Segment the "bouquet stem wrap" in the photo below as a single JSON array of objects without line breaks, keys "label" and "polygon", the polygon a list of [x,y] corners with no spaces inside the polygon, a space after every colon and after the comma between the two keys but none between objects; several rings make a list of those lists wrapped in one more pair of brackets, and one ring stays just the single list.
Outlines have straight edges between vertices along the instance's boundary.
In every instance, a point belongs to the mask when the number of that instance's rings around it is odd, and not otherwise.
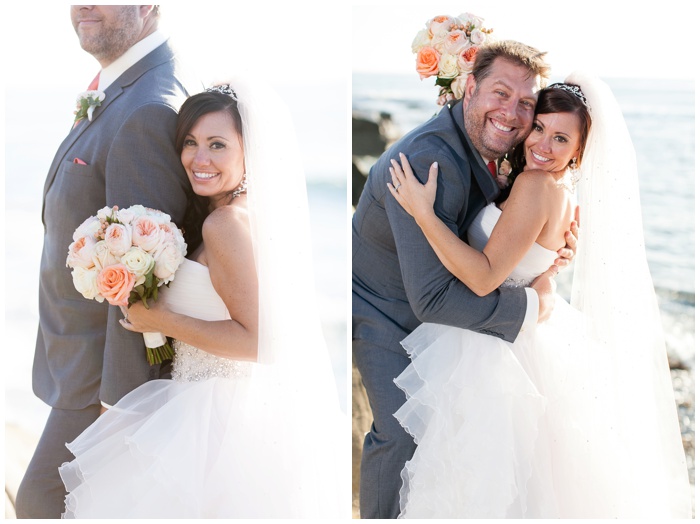
[{"label": "bouquet stem wrap", "polygon": [[146,347],[147,358],[149,365],[159,364],[166,360],[173,358],[174,354],[173,350],[166,337],[162,333],[154,332],[143,333],[144,342]]}]

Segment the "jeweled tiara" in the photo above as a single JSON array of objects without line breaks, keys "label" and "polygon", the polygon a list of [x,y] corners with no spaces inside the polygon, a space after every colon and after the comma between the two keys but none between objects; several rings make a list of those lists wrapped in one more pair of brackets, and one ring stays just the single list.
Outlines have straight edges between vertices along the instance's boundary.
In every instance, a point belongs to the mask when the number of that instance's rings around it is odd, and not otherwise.
[{"label": "jeweled tiara", "polygon": [[583,93],[581,89],[578,85],[573,84],[561,83],[555,83],[547,87],[552,88],[561,89],[573,94],[582,101],[584,105],[588,106],[586,98]]}]

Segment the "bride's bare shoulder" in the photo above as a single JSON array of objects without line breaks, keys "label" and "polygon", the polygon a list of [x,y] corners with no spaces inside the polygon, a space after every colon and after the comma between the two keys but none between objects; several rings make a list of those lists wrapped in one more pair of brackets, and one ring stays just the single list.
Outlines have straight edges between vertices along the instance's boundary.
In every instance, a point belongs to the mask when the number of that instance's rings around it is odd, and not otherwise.
[{"label": "bride's bare shoulder", "polygon": [[205,219],[202,230],[203,239],[216,239],[220,238],[231,239],[241,236],[250,237],[249,213],[246,205],[242,205],[243,201],[232,204],[219,207],[210,213]]}]

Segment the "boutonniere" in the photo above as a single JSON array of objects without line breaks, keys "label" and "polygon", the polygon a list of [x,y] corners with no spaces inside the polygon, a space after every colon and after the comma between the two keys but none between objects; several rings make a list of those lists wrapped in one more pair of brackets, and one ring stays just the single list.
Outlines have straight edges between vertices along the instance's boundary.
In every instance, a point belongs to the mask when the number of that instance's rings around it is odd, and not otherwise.
[{"label": "boutonniere", "polygon": [[76,101],[75,119],[74,122],[76,124],[83,119],[86,118],[91,121],[95,108],[100,106],[105,97],[104,91],[91,90],[83,92],[79,95]]},{"label": "boutonniere", "polygon": [[500,163],[498,170],[498,174],[496,178],[497,183],[500,189],[504,189],[512,183],[509,175],[511,174],[512,170],[511,164],[507,158],[504,158]]}]

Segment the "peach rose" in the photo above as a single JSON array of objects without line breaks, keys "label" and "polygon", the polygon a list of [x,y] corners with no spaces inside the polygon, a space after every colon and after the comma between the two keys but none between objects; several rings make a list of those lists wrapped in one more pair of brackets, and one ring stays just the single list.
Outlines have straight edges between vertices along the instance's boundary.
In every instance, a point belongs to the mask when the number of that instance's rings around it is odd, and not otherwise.
[{"label": "peach rose", "polygon": [[461,51],[458,57],[458,65],[461,72],[468,73],[472,71],[478,48],[477,46],[472,46]]},{"label": "peach rose", "polygon": [[132,240],[134,245],[140,247],[146,251],[151,252],[160,246],[163,234],[158,222],[154,220],[148,215],[143,215],[135,218],[132,224]]},{"label": "peach rose", "polygon": [[120,257],[126,253],[132,247],[132,237],[130,227],[120,224],[114,223],[108,226],[105,232],[105,242],[115,256]]},{"label": "peach rose", "polygon": [[444,15],[440,15],[435,17],[426,24],[429,30],[430,34],[435,35],[444,32],[450,31],[457,21],[452,17]]},{"label": "peach rose", "polygon": [[93,259],[94,249],[96,242],[91,236],[83,236],[70,244],[66,265],[71,268],[80,267],[86,269],[90,269],[95,266]]},{"label": "peach rose", "polygon": [[104,268],[97,274],[97,287],[101,295],[112,305],[127,306],[129,297],[135,283],[135,277],[124,264],[115,264]]},{"label": "peach rose", "polygon": [[458,55],[464,47],[468,44],[468,40],[466,34],[461,30],[453,30],[448,33],[446,37],[443,45],[446,52],[454,55]]},{"label": "peach rose", "polygon": [[418,52],[416,60],[416,69],[421,79],[429,78],[430,76],[437,75],[439,70],[440,57],[440,53],[431,47],[424,47]]}]

